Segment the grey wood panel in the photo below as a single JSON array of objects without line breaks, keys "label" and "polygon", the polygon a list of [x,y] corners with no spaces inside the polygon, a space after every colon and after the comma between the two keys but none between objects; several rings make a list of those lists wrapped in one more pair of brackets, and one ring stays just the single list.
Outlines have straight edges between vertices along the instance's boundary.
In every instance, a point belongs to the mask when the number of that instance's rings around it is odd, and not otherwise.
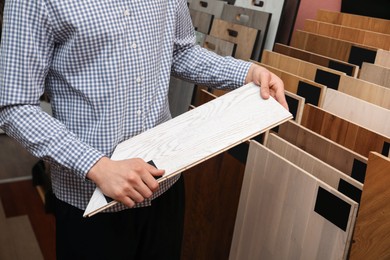
[{"label": "grey wood panel", "polygon": [[360,71],[359,78],[385,87],[390,88],[390,68],[388,68],[378,65],[364,62]]},{"label": "grey wood panel", "polygon": [[364,181],[364,177],[366,173],[367,158],[313,131],[303,126],[292,121],[284,123],[278,127],[278,135],[284,139],[295,145],[344,173],[362,182]]},{"label": "grey wood panel", "polygon": [[[251,140],[248,156],[241,193],[231,250],[229,260],[251,259],[346,259],[356,216],[358,204],[329,186],[260,144]],[[339,225],[327,216],[335,212],[341,213],[344,225]],[[330,207],[322,211],[321,201],[324,196],[331,199]],[[343,205],[337,208],[336,204]]]},{"label": "grey wood panel", "polygon": [[205,38],[204,42],[203,47],[218,54],[222,56],[234,56],[235,54],[237,45],[235,43],[227,41],[214,37],[208,34]]},{"label": "grey wood panel", "polygon": [[259,61],[261,58],[262,50],[263,50],[272,14],[263,11],[259,11],[247,8],[230,5],[225,5],[222,12],[221,19],[234,23],[239,24],[259,30],[259,35],[256,42],[254,46],[254,50],[251,59]]},{"label": "grey wood panel", "polygon": [[168,97],[169,101],[169,106],[172,117],[175,117],[188,111],[192,98],[194,90],[194,84],[177,78],[172,76],[170,78]]},{"label": "grey wood panel", "polygon": [[[292,144],[278,136],[274,133],[270,133],[266,138],[265,146],[292,163],[301,168],[320,180],[326,183],[355,201],[359,204],[362,189],[364,185],[351,177],[307,152]],[[354,190],[352,193],[346,192],[339,188],[341,183],[349,186],[349,188]]]},{"label": "grey wood panel", "polygon": [[[250,83],[198,107],[129,139],[119,144],[114,151],[111,159],[118,160],[138,157],[147,162],[152,160],[157,167],[165,170],[164,176],[158,179],[160,183],[212,157],[273,127],[292,118],[291,114],[285,109],[272,97],[266,100],[261,99],[259,87],[254,84]],[[109,203],[97,187],[85,212],[86,217],[118,203],[114,201]]]},{"label": "grey wood panel", "polygon": [[201,32],[205,34],[208,34],[211,28],[212,23],[213,19],[213,16],[214,15],[203,12],[195,10],[190,8],[190,14],[195,30]]},{"label": "grey wood panel", "polygon": [[213,15],[216,18],[220,18],[224,7],[227,3],[223,1],[213,0],[192,0],[190,4],[189,3],[189,8],[198,11]]}]

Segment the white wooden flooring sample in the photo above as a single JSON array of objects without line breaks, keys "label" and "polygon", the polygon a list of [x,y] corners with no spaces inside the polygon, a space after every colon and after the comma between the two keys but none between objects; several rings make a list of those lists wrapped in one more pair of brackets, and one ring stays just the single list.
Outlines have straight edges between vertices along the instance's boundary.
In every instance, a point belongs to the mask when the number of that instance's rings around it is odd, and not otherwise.
[{"label": "white wooden flooring sample", "polygon": [[358,204],[300,168],[289,162],[267,148],[251,140],[241,193],[230,254],[229,260],[256,259],[278,260],[283,259],[346,259],[356,217]]},{"label": "white wooden flooring sample", "polygon": [[[166,174],[157,181],[161,182],[232,147],[253,137],[279,124],[292,118],[292,115],[271,97],[267,100],[263,100],[260,95],[260,88],[252,83],[250,83],[178,116],[122,143],[117,146],[111,158],[115,160],[120,160],[137,157],[147,161],[153,161],[157,168],[164,169]],[[98,187],[94,193],[83,216],[90,216],[115,204],[117,202],[108,202]]]}]

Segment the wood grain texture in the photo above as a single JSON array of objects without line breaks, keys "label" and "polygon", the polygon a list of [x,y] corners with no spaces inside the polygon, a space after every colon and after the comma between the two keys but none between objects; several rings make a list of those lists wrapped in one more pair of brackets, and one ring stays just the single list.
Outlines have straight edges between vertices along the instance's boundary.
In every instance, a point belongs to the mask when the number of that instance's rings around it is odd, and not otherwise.
[{"label": "wood grain texture", "polygon": [[352,64],[339,60],[333,59],[329,57],[318,54],[279,43],[275,43],[273,50],[275,52],[306,61],[312,63],[322,66],[337,70],[343,72],[352,77],[357,77],[359,72],[359,66]]},{"label": "wood grain texture", "polygon": [[[324,99],[327,88],[326,86],[307,79],[271,66],[261,63],[256,63],[266,68],[282,79],[283,83],[284,81],[285,90],[298,95],[304,97],[306,103],[310,103],[316,105],[322,105],[323,99]],[[302,88],[303,85],[307,88]],[[315,93],[315,95],[312,94]]]},{"label": "wood grain texture", "polygon": [[[306,171],[310,174],[322,181],[326,183],[335,189],[338,190],[341,181],[347,183],[361,192],[363,188],[363,184],[354,179],[348,175],[342,172],[300,148],[292,144],[280,137],[273,133],[270,133],[266,139],[265,146],[276,153],[292,163]],[[350,198],[359,203],[359,200],[352,195]],[[344,195],[349,197],[347,194]]]},{"label": "wood grain texture", "polygon": [[[146,161],[153,161],[158,168],[165,170],[165,174],[157,181],[161,182],[212,157],[269,129],[291,118],[291,114],[272,98],[265,100],[261,99],[259,87],[251,83],[237,89],[164,123],[146,131],[141,134],[119,144],[113,152],[112,159],[119,160],[138,157]],[[86,215],[108,207],[107,202],[100,190],[96,189],[85,212]]]},{"label": "wood grain texture", "polygon": [[310,19],[306,19],[304,23],[304,31],[326,36],[333,38],[347,41],[351,42],[380,49],[389,50],[390,48],[390,34],[386,34],[374,32],[356,28],[346,27],[341,25],[323,22]]},{"label": "wood grain texture", "polygon": [[378,50],[377,53],[376,58],[374,63],[381,66],[388,68],[390,68],[390,51],[380,50]]},{"label": "wood grain texture", "polygon": [[350,260],[371,259],[390,259],[390,221],[390,191],[389,187],[390,183],[390,159],[383,156],[375,152],[370,152],[368,159],[368,164],[366,180],[359,209],[359,213],[356,224],[350,256]]},{"label": "wood grain texture", "polygon": [[177,78],[172,76],[170,77],[168,97],[169,101],[169,106],[172,117],[175,117],[183,113],[187,112],[191,102],[194,90],[194,84]]},{"label": "wood grain texture", "polygon": [[380,153],[384,153],[387,157],[389,154],[389,148],[387,144],[390,144],[390,138],[377,133],[337,116],[318,107],[313,106],[309,104],[305,104],[305,107],[301,123],[304,126],[338,143],[366,157],[368,157],[370,151],[376,151]]},{"label": "wood grain texture", "polygon": [[[244,177],[231,249],[229,259],[346,259],[349,244],[355,220],[358,204],[340,193],[331,187],[258,143],[251,141]],[[350,209],[346,217],[348,222],[347,227],[343,230],[314,211],[320,188],[347,205]],[[330,208],[331,211],[338,211],[338,208]]]},{"label": "wood grain texture", "polygon": [[237,46],[234,58],[235,57],[241,59],[246,60],[250,59],[253,51],[254,47],[258,34],[258,30],[248,27],[240,25],[227,22],[220,19],[214,19],[212,27],[210,33],[211,36],[227,41],[235,43]]},{"label": "wood grain texture", "polygon": [[[278,127],[278,135],[284,139],[300,148],[346,174],[350,176],[356,175],[354,165],[358,162],[366,168],[367,158],[323,136],[309,129],[290,120],[282,124]],[[357,175],[365,177],[365,169]]]},{"label": "wood grain texture", "polygon": [[234,23],[253,28],[259,30],[259,34],[256,42],[254,48],[251,58],[255,60],[260,60],[262,51],[264,47],[267,34],[272,15],[272,14],[267,12],[255,10],[247,8],[230,5],[225,5],[221,15],[221,19],[229,22]]},{"label": "wood grain texture", "polygon": [[236,44],[225,40],[219,39],[208,34],[205,38],[204,42],[203,47],[222,56],[235,56],[235,54],[237,46]]},{"label": "wood grain texture", "polygon": [[316,20],[325,22],[330,23],[337,24],[349,27],[357,28],[381,33],[390,34],[390,22],[389,20],[366,16],[346,13],[320,9],[317,11]]},{"label": "wood grain texture", "polygon": [[190,8],[190,14],[193,25],[196,31],[206,34],[206,35],[209,34],[209,30],[210,31],[213,19],[213,16],[214,15],[203,12],[195,10]]},{"label": "wood grain texture", "polygon": [[196,86],[196,90],[192,105],[193,104],[196,108],[197,107],[206,103],[216,98],[217,98],[217,96],[208,91],[205,87],[202,87]]},{"label": "wood grain texture", "polygon": [[295,94],[286,90],[285,89],[285,94],[289,107],[289,111],[293,114],[294,118],[293,118],[295,122],[300,123],[302,118],[303,110],[304,110],[305,98]]},{"label": "wood grain texture", "polygon": [[215,19],[216,18],[220,18],[225,4],[227,4],[227,3],[223,1],[203,0],[191,0],[191,3],[189,3],[189,9],[192,9],[201,12],[213,15]]},{"label": "wood grain texture", "polygon": [[342,75],[340,79],[338,90],[349,95],[362,99],[366,101],[390,110],[390,89],[370,82],[355,78]]},{"label": "wood grain texture", "polygon": [[364,62],[361,69],[359,76],[360,79],[389,88],[390,88],[390,68],[388,68],[378,65]]},{"label": "wood grain texture", "polygon": [[326,93],[324,102],[322,108],[327,111],[361,126],[371,130],[380,134],[387,137],[390,137],[390,124],[384,122],[390,121],[390,110],[381,107],[338,91],[332,89],[328,89]]}]

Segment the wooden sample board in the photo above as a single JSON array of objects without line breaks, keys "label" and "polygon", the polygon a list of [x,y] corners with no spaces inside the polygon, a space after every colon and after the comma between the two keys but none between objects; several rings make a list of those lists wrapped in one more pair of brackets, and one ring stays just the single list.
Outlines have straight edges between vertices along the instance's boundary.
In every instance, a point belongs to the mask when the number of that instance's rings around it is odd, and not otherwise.
[{"label": "wooden sample board", "polygon": [[385,19],[378,18],[360,15],[346,13],[320,9],[317,11],[316,20],[325,22],[329,23],[338,24],[349,27],[358,28],[365,30],[373,31],[381,33],[390,34],[390,21]]},{"label": "wooden sample board", "polygon": [[363,183],[366,174],[367,162],[367,158],[313,131],[305,127],[290,120],[290,121],[284,123],[279,126],[277,132],[279,136],[298,147],[337,169],[362,183]]},{"label": "wooden sample board", "polygon": [[346,259],[356,216],[358,204],[331,187],[295,165],[289,162],[267,148],[251,140],[243,183],[232,244],[229,259],[233,260],[250,259]]},{"label": "wooden sample board", "polygon": [[390,110],[381,107],[338,91],[332,89],[328,89],[326,93],[322,108],[327,111],[361,126],[378,133],[384,136],[390,137]]},{"label": "wooden sample board", "polygon": [[347,41],[336,39],[329,37],[317,34],[307,32],[299,30],[295,30],[292,37],[290,44],[291,46],[309,51],[333,58],[348,62],[349,63],[361,66],[362,62],[367,62],[374,63],[376,58],[378,49],[376,48],[369,47]]},{"label": "wooden sample board", "polygon": [[370,152],[368,159],[368,163],[366,180],[359,209],[359,213],[357,218],[350,255],[350,260],[371,259],[390,259],[390,220],[390,188],[390,159],[375,152]]},{"label": "wooden sample board", "polygon": [[191,0],[191,2],[189,5],[189,9],[192,9],[201,12],[213,15],[215,19],[216,18],[220,18],[224,7],[227,3],[223,1],[207,0]]},{"label": "wooden sample board", "polygon": [[[147,162],[153,161],[157,168],[164,169],[166,173],[157,181],[162,182],[202,162],[275,126],[291,118],[291,114],[272,98],[265,100],[261,99],[259,87],[251,83],[226,94],[203,105],[193,109],[173,119],[161,124],[119,144],[110,159],[119,160],[138,157]],[[117,203],[113,201],[109,203],[98,187],[94,193],[83,216],[90,216]]]},{"label": "wooden sample board", "polygon": [[376,151],[386,156],[390,156],[390,138],[353,123],[334,114],[326,111],[318,107],[316,107],[310,104],[305,104],[305,107],[301,123],[304,126],[338,143],[366,157],[368,157],[370,151]]},{"label": "wooden sample board", "polygon": [[237,45],[234,43],[220,39],[217,38],[210,35],[207,35],[204,42],[203,47],[222,56],[235,56],[236,49]]},{"label": "wooden sample board", "polygon": [[270,133],[266,138],[265,145],[270,149],[287,160],[306,171],[320,180],[324,182],[353,200],[359,204],[361,196],[363,184],[314,156],[300,148],[290,143],[274,133]]},{"label": "wooden sample board", "polygon": [[306,19],[304,25],[304,30],[308,32],[326,36],[333,38],[347,41],[352,42],[366,46],[372,47],[380,49],[389,50],[390,48],[390,34],[386,34],[374,32],[356,28],[353,28],[335,24],[318,21],[310,19]]},{"label": "wooden sample board", "polygon": [[260,32],[256,29],[232,23],[219,19],[214,19],[210,33],[211,36],[227,41],[237,44],[236,52],[234,57],[239,58],[237,59],[247,60],[251,58],[255,43],[259,33]]},{"label": "wooden sample board", "polygon": [[292,115],[295,122],[300,123],[302,118],[303,110],[304,110],[305,98],[293,93],[286,90],[285,91],[285,97],[288,104],[289,110]]},{"label": "wooden sample board", "polygon": [[390,88],[390,68],[384,67],[379,65],[363,62],[361,70],[359,76],[360,79],[389,88]]},{"label": "wooden sample board", "polygon": [[352,64],[339,60],[335,59],[315,53],[300,49],[290,46],[278,43],[275,43],[273,50],[275,52],[306,61],[312,63],[329,68],[335,70],[346,73],[347,76],[357,77],[359,72],[359,66]]},{"label": "wooden sample board", "polygon": [[374,63],[375,64],[388,68],[390,68],[390,51],[380,50],[378,50],[377,53]]},{"label": "wooden sample board", "polygon": [[214,16],[211,14],[206,13],[192,9],[191,8],[189,9],[192,22],[195,30],[200,32],[206,35],[209,34]]},{"label": "wooden sample board", "polygon": [[259,34],[254,46],[254,49],[252,53],[251,59],[256,60],[260,60],[263,49],[268,31],[268,28],[271,20],[272,14],[267,12],[255,10],[247,8],[230,5],[225,5],[222,12],[221,19],[229,22],[234,23],[253,28],[259,30]]},{"label": "wooden sample board", "polygon": [[192,98],[194,90],[194,84],[177,78],[172,76],[170,78],[168,97],[169,99],[169,106],[172,117],[175,117],[183,113],[187,112],[191,103]]},{"label": "wooden sample board", "polygon": [[274,44],[278,29],[285,1],[283,0],[264,1],[258,0],[235,0],[234,5],[238,7],[242,7],[259,11],[267,12],[272,14],[270,22],[264,47],[265,49],[272,50]]}]

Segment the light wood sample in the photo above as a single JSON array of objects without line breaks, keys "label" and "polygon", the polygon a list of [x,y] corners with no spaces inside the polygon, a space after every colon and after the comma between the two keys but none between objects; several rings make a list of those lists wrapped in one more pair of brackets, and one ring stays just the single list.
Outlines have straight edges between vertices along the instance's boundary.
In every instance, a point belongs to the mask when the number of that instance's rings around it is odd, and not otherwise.
[{"label": "light wood sample", "polygon": [[389,156],[390,144],[390,138],[353,123],[334,114],[326,111],[318,107],[316,107],[310,104],[305,104],[305,107],[301,123],[304,126],[358,153],[368,158],[369,151],[376,151],[386,156]]},{"label": "light wood sample", "polygon": [[390,202],[390,159],[383,156],[375,152],[370,152],[368,159],[368,165],[365,185],[363,192],[360,206],[353,237],[354,242],[351,247],[350,260],[370,259],[390,259]]},{"label": "light wood sample", "polygon": [[377,53],[374,63],[375,64],[385,67],[390,68],[390,51],[380,50],[378,50]]},{"label": "light wood sample", "polygon": [[385,67],[375,64],[368,63],[364,62],[361,69],[359,76],[360,79],[374,83],[385,87],[390,88],[390,68]]},{"label": "light wood sample", "polygon": [[323,136],[309,129],[290,120],[282,124],[278,127],[278,135],[284,139],[300,148],[346,174],[362,183],[364,182],[367,164],[367,158]]},{"label": "light wood sample", "polygon": [[338,91],[332,89],[328,89],[326,93],[322,108],[327,111],[373,131],[390,138],[390,110],[381,107]]},{"label": "light wood sample", "polygon": [[244,26],[238,24],[234,24],[220,19],[214,19],[210,33],[211,36],[237,44],[236,52],[234,57],[245,60],[247,60],[251,58],[252,53],[259,31],[256,29]]},{"label": "light wood sample", "polygon": [[300,49],[290,46],[278,43],[275,43],[273,50],[275,52],[306,61],[312,63],[326,67],[346,73],[346,75],[354,77],[358,77],[359,67],[356,65],[352,64],[339,60],[335,59],[315,53]]},{"label": "light wood sample", "polygon": [[[232,147],[249,139],[291,118],[291,114],[272,98],[265,100],[261,99],[259,86],[250,83],[168,121],[119,144],[116,148],[111,158],[115,160],[119,160],[137,157],[147,162],[152,160],[157,168],[164,169],[166,174],[158,180],[161,182]],[[101,191],[97,187],[88,205],[84,215],[88,216],[116,204],[115,200],[109,204]]]},{"label": "light wood sample", "polygon": [[274,133],[269,133],[266,138],[265,144],[268,148],[292,163],[306,171],[310,174],[329,185],[358,203],[360,202],[361,193],[363,188],[363,184],[314,156],[300,148],[290,143]]},{"label": "light wood sample", "polygon": [[[251,141],[243,182],[230,255],[229,260],[254,259],[346,259],[349,245],[355,221],[358,204],[308,173],[255,141]],[[327,208],[322,202],[329,200]],[[337,214],[340,218],[335,217]]]},{"label": "light wood sample", "polygon": [[237,45],[234,43],[220,39],[217,38],[210,35],[207,35],[204,42],[203,47],[222,56],[234,56],[235,54],[236,49]]}]

